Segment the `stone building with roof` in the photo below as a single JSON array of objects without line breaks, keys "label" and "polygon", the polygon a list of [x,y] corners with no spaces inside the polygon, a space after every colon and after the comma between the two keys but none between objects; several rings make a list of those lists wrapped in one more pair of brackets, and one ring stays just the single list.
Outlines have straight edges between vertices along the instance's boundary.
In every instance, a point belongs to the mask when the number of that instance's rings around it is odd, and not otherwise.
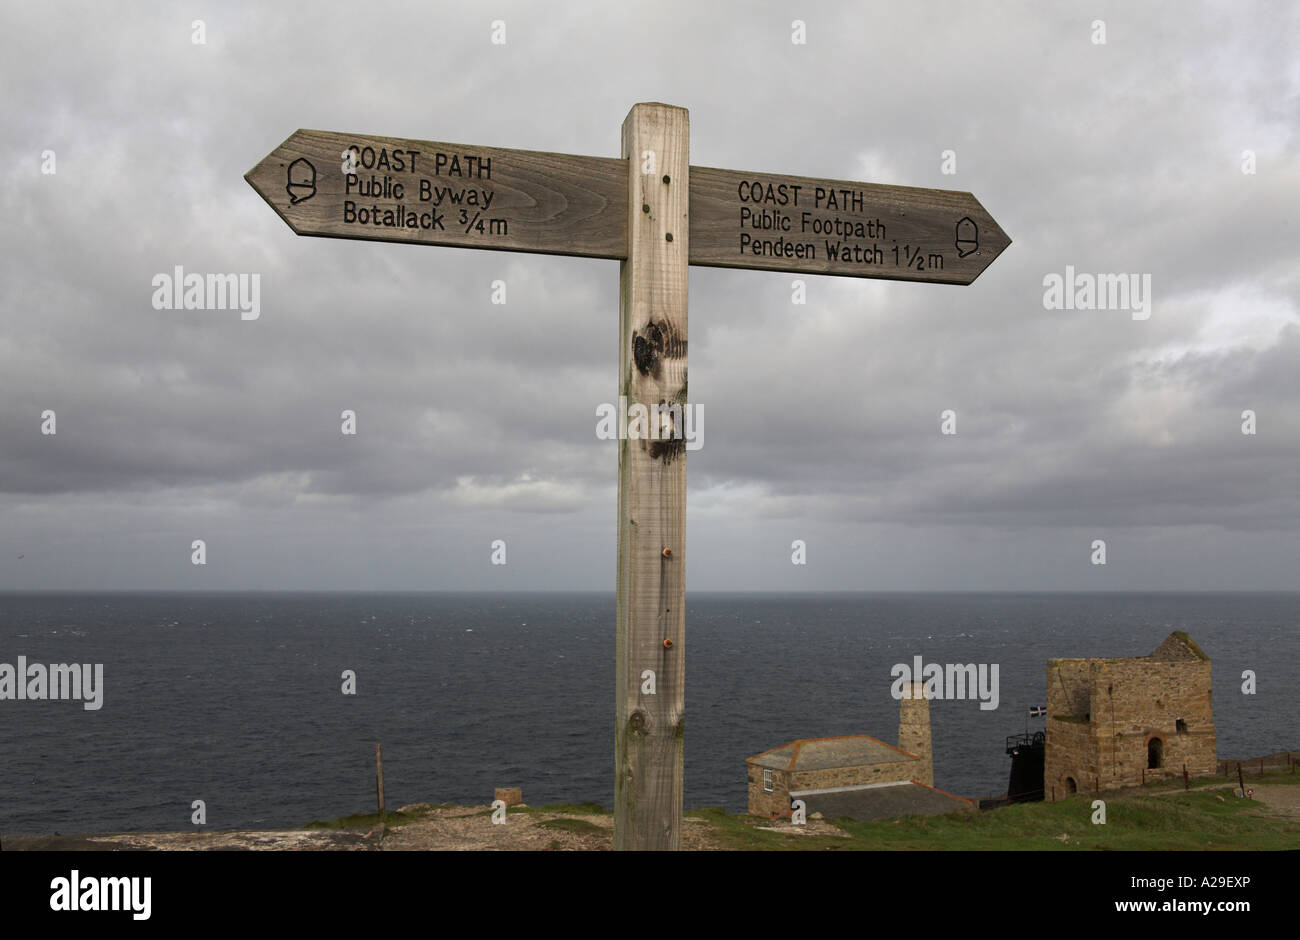
[{"label": "stone building with roof", "polygon": [[1048,659],[1044,781],[1045,799],[1058,801],[1078,792],[1097,792],[1142,784],[1153,777],[1181,775],[1185,766],[1190,775],[1213,775],[1217,768],[1217,744],[1212,712],[1210,659],[1186,633],[1175,630],[1146,658]]},{"label": "stone building with roof", "polygon": [[792,799],[803,799],[808,813],[871,819],[915,813],[944,813],[970,807],[970,802],[934,789],[929,712],[929,704],[918,681],[911,688],[913,698],[900,699],[899,746],[895,747],[867,734],[796,740],[747,759],[748,813],[771,818],[790,815]]}]

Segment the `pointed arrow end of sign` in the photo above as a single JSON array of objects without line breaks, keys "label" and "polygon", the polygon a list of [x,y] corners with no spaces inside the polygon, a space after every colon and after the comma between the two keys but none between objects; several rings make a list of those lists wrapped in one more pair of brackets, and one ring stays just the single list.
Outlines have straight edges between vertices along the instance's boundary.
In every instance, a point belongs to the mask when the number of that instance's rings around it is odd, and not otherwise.
[{"label": "pointed arrow end of sign", "polygon": [[303,234],[288,210],[314,195],[316,184],[316,170],[313,164],[304,158],[294,155],[296,138],[304,132],[298,130],[243,175],[246,181],[296,234]]},{"label": "pointed arrow end of sign", "polygon": [[979,260],[983,263],[975,275],[967,284],[973,283],[984,273],[1012,242],[1010,237],[979,202],[972,195],[971,199],[987,219],[978,237],[978,246]]}]

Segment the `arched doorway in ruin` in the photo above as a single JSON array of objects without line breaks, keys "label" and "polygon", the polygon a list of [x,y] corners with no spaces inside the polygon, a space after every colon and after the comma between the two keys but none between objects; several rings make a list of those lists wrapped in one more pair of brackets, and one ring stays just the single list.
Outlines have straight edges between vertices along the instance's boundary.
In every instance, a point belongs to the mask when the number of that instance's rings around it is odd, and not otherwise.
[{"label": "arched doorway in ruin", "polygon": [[1163,765],[1163,740],[1156,736],[1152,736],[1148,742],[1147,747],[1147,769],[1160,769]]}]

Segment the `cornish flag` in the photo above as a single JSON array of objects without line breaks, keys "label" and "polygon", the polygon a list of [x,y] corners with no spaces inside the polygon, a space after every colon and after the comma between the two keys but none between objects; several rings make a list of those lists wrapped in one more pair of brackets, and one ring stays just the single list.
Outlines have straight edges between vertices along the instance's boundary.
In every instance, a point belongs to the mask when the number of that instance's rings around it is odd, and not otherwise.
[{"label": "cornish flag", "polygon": [[1029,709],[1029,717],[1041,717],[1045,716],[1045,706],[1031,706]]}]

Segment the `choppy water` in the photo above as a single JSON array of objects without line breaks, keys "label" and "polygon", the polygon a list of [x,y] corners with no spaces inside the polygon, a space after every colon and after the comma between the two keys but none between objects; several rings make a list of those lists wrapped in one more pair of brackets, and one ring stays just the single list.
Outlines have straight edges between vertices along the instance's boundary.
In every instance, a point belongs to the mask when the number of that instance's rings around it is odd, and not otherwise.
[{"label": "choppy water", "polygon": [[[613,792],[614,598],[604,594],[10,594],[0,596],[0,662],[104,663],[104,705],[96,712],[69,701],[0,701],[0,831],[14,833],[187,829],[193,800],[203,799],[212,828],[292,826],[374,808],[374,743],[383,742],[387,805],[427,801],[490,802],[493,786],[521,786],[528,803],[590,800],[610,806]],[[920,654],[927,663],[999,663],[1000,705],[989,712],[973,701],[931,702],[936,786],[966,796],[1005,791],[1009,766],[1003,738],[1026,729],[1027,706],[1044,703],[1048,657],[1146,655],[1173,629],[1185,629],[1213,659],[1215,716],[1221,758],[1250,756],[1300,746],[1300,700],[1291,691],[1300,674],[1300,594],[1094,595],[1072,594],[691,594],[687,604],[686,805],[745,810],[745,758],[799,737],[865,733],[896,743],[898,707],[890,695],[890,667]],[[1258,674],[1258,695],[1240,694],[1242,671]],[[341,695],[342,672],[356,671],[357,695]]]}]

